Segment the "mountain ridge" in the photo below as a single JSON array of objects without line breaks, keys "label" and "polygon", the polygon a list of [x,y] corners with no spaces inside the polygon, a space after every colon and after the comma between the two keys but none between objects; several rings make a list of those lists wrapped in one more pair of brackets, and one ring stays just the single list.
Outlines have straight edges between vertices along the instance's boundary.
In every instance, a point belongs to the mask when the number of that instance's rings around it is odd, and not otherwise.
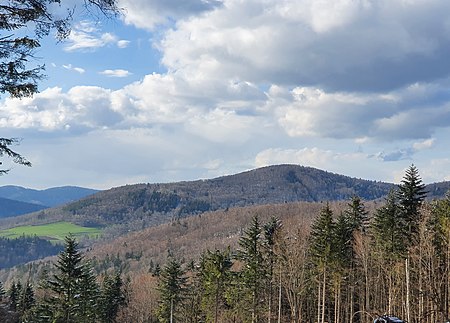
[{"label": "mountain ridge", "polygon": [[[301,201],[312,202],[349,200],[353,195],[365,200],[375,200],[383,198],[391,189],[395,188],[395,184],[354,178],[302,165],[284,164],[263,167],[235,174],[209,179],[168,183],[142,183],[111,188],[63,205],[20,217],[16,222],[37,223],[65,220],[86,226],[107,227],[113,225],[122,225],[124,230],[134,230],[209,211],[254,205],[277,204]],[[442,197],[450,188],[450,181],[427,185],[430,198]]]}]

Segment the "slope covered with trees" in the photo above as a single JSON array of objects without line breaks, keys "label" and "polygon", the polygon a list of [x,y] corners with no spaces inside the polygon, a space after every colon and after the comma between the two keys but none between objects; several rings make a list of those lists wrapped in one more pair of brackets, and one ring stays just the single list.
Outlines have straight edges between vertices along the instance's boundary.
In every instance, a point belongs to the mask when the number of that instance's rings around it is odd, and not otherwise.
[{"label": "slope covered with trees", "polygon": [[66,220],[73,221],[85,226],[106,226],[114,224],[124,225],[123,231],[134,230],[151,225],[155,225],[175,219],[210,211],[244,206],[286,203],[298,201],[312,201],[344,200],[356,195],[366,200],[379,199],[388,194],[392,184],[357,179],[331,173],[312,168],[295,165],[277,165],[258,169],[238,174],[207,180],[159,184],[140,184],[123,186],[100,192],[88,197],[61,207],[49,209],[35,214],[0,222],[0,227],[16,225]]},{"label": "slope covered with trees", "polygon": [[[410,322],[445,322],[450,308],[450,259],[447,254],[450,249],[450,198],[425,201],[425,188],[415,167],[411,165],[402,181],[383,201],[367,202],[355,196],[345,202],[303,203],[238,208],[206,214],[147,229],[119,239],[110,245],[99,246],[75,257],[76,263],[87,263],[78,259],[90,259],[91,274],[86,274],[86,285],[78,283],[77,288],[84,286],[96,286],[102,279],[101,273],[121,271],[129,276],[124,295],[125,303],[114,303],[118,322],[334,322],[367,322],[384,313],[392,313]],[[5,280],[6,302],[11,302],[15,285]],[[61,277],[65,250],[59,258],[53,277]],[[59,299],[55,308],[62,308],[63,300]],[[154,248],[153,254],[146,253],[146,248]],[[87,267],[80,265],[80,275]],[[97,299],[93,295],[84,301]],[[303,205],[300,213],[297,204]],[[156,235],[158,227],[161,235]],[[88,308],[80,305],[75,308]]]}]

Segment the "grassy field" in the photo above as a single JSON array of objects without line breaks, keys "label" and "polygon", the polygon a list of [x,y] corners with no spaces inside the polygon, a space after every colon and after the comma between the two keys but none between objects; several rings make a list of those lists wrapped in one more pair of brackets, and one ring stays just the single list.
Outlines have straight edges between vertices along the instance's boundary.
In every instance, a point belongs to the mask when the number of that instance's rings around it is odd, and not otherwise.
[{"label": "grassy field", "polygon": [[80,226],[69,222],[54,222],[56,223],[45,224],[47,225],[26,226],[22,226],[4,230],[0,230],[0,236],[10,238],[14,238],[19,237],[23,235],[30,236],[36,236],[44,238],[54,242],[62,242],[67,235],[72,234],[76,237],[79,236],[85,236],[94,237],[101,234],[101,230],[97,228],[92,228]]}]

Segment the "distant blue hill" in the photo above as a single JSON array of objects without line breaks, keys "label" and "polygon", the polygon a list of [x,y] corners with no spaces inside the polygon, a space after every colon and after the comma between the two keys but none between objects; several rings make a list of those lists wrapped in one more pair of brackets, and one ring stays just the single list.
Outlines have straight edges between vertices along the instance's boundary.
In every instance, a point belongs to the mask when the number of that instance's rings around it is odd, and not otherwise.
[{"label": "distant blue hill", "polygon": [[6,186],[0,186],[0,217],[14,216],[29,213],[79,200],[80,199],[98,192],[98,190],[72,186],[56,187],[43,190],[38,190],[21,187],[19,186],[8,185]]},{"label": "distant blue hill", "polygon": [[1,198],[0,196],[0,218],[11,217],[34,212],[42,210],[48,208],[47,206],[28,203],[9,199]]}]

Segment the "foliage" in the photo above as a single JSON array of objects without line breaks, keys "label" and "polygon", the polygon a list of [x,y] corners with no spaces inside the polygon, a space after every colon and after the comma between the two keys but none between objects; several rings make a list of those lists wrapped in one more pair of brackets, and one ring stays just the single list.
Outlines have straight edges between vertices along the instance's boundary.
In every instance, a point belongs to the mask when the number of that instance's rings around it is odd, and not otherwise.
[{"label": "foliage", "polygon": [[225,291],[229,286],[233,277],[231,270],[233,263],[231,259],[230,249],[223,251],[217,250],[213,252],[209,250],[205,252],[200,261],[200,267],[199,272],[203,290],[202,305],[207,321],[217,323],[219,319],[219,313],[220,309],[226,307]]},{"label": "foliage", "polygon": [[158,317],[161,322],[171,322],[179,316],[179,305],[181,305],[184,298],[187,280],[185,273],[181,266],[180,262],[171,256],[169,260],[162,270],[159,279],[158,290],[160,294],[160,305],[158,311]]},{"label": "foliage", "polygon": [[100,296],[100,302],[101,316],[102,322],[108,323],[111,322],[115,322],[119,310],[121,306],[125,304],[125,293],[123,290],[123,283],[120,272],[116,272],[114,276],[108,276],[108,275],[104,278],[101,295]]},{"label": "foliage", "polygon": [[[10,148],[10,146],[17,144],[21,141],[16,138],[0,138],[0,157],[6,156],[12,159],[13,162],[22,165],[30,167],[31,163],[24,157]],[[2,64],[0,60],[0,92],[2,92],[1,87],[2,89],[1,80],[2,76],[1,67]],[[0,169],[0,175],[4,175],[10,171],[7,169]],[[1,44],[2,41],[0,37],[0,58],[2,57],[2,53]],[[0,28],[1,26],[1,17],[0,19]],[[0,11],[1,13],[1,8]],[[1,161],[0,164],[1,166]]]},{"label": "foliage", "polygon": [[13,239],[0,237],[0,269],[13,267],[18,264],[24,263],[51,255],[55,255],[61,250],[61,246],[52,244],[47,240],[34,236],[22,236]]},{"label": "foliage", "polygon": [[401,183],[398,187],[397,193],[398,195],[398,202],[403,220],[408,229],[408,236],[406,237],[409,241],[414,240],[420,220],[421,213],[420,212],[420,208],[426,197],[426,193],[425,184],[423,184],[417,168],[412,164],[406,171]]}]

